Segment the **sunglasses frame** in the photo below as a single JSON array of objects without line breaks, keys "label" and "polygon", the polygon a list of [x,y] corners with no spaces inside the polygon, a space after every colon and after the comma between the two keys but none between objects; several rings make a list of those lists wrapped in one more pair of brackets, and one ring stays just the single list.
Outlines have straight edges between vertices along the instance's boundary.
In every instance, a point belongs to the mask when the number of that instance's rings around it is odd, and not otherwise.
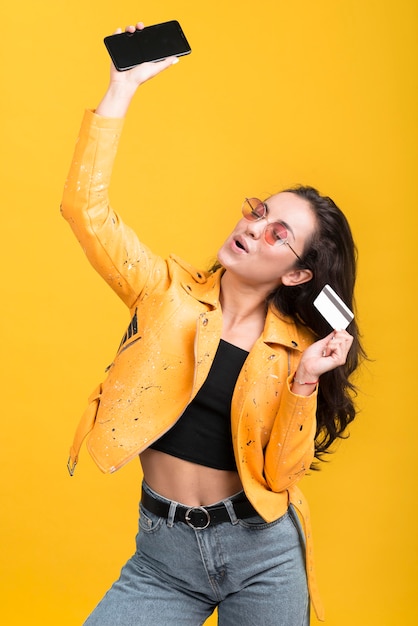
[{"label": "sunglasses frame", "polygon": [[[297,253],[288,241],[287,229],[283,223],[279,221],[267,223],[267,224],[264,230],[264,238],[268,245],[287,245],[297,258],[302,261],[301,257]],[[250,198],[246,197],[242,206],[242,211],[243,217],[249,221],[256,222],[266,218],[268,209],[266,203],[254,197]],[[276,223],[280,224],[286,230],[286,237],[271,241],[266,236],[270,226],[274,225]],[[259,207],[263,207],[263,215],[258,215],[254,210]],[[254,201],[255,206],[253,206],[252,201]],[[247,207],[251,210],[249,212]]]}]

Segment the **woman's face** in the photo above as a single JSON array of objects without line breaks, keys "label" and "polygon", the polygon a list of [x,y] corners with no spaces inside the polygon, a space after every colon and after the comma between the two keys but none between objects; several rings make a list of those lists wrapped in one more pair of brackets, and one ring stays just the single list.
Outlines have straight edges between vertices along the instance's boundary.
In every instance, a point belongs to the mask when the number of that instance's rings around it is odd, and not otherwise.
[{"label": "woman's face", "polygon": [[315,215],[307,200],[289,192],[282,192],[271,197],[266,201],[267,213],[266,217],[256,221],[250,221],[243,217],[218,252],[218,260],[227,271],[232,273],[242,282],[250,286],[270,292],[278,287],[283,281],[283,277],[290,273],[295,271],[295,265],[298,260],[292,249],[288,245],[277,242],[272,246],[267,242],[264,235],[266,226],[273,222],[280,222],[287,228],[289,244],[298,255],[302,257],[306,241],[310,239],[316,228],[316,220]]}]

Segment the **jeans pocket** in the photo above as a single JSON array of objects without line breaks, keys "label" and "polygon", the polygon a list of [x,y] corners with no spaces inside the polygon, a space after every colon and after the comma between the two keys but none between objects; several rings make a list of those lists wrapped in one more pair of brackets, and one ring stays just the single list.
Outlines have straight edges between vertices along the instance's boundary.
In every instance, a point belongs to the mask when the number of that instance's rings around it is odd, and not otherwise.
[{"label": "jeans pocket", "polygon": [[160,529],[165,521],[165,519],[158,516],[144,508],[141,503],[140,507],[139,526],[140,530],[146,533],[154,533]]},{"label": "jeans pocket", "polygon": [[257,515],[247,518],[238,520],[239,525],[243,528],[254,530],[267,530],[276,526],[286,519],[289,515],[288,510],[286,513],[277,519],[270,522],[266,522],[261,516]]}]

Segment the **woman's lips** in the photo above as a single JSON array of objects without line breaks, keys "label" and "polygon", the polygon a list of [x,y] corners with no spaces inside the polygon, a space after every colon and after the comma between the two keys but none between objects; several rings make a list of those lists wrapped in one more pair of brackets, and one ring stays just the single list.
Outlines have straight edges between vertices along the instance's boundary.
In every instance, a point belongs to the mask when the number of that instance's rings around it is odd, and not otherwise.
[{"label": "woman's lips", "polygon": [[237,248],[239,251],[248,253],[248,249],[247,246],[245,242],[242,237],[238,237],[233,240],[235,248]]}]

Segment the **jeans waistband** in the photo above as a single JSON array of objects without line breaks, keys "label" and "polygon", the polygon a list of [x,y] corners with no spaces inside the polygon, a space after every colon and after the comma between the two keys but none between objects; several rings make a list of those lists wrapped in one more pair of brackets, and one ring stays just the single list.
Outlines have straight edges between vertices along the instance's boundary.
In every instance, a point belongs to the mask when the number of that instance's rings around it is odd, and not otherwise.
[{"label": "jeans waistband", "polygon": [[228,522],[235,523],[240,519],[245,519],[257,515],[257,512],[248,500],[243,491],[242,492],[221,502],[208,506],[196,506],[188,507],[176,502],[163,498],[154,492],[146,484],[142,489],[141,502],[145,509],[158,516],[167,519],[171,517],[173,522],[181,522],[196,530],[203,530],[212,525]]}]

